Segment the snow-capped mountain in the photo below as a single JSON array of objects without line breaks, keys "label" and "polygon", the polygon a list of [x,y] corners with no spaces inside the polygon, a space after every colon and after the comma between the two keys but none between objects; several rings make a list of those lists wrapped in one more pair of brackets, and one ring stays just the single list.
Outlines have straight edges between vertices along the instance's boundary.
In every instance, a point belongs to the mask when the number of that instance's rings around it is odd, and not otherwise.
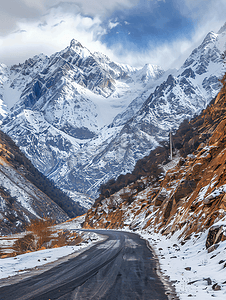
[{"label": "snow-capped mountain", "polygon": [[[116,127],[112,129],[105,127],[111,123],[116,115],[126,109],[130,102],[146,91],[146,97],[142,96],[144,102],[150,92],[150,86],[155,86],[154,82],[160,78],[164,72],[160,67],[148,65],[139,70],[125,65],[116,64],[102,54],[98,53],[93,54],[73,39],[69,47],[53,55],[49,58],[43,55],[37,56],[20,65],[5,68],[2,98],[12,110],[5,119],[2,127],[16,142],[37,167],[41,171],[77,200],[81,199],[83,205],[89,207],[93,201],[81,194],[79,192],[85,193],[88,187],[87,182],[93,184],[94,178],[86,178],[85,184],[83,181],[85,176],[80,174],[96,153],[105,148],[109,141],[120,128]],[[70,170],[78,170],[78,177],[73,176]],[[9,97],[14,93],[16,97]]]},{"label": "snow-capped mountain", "polygon": [[225,28],[217,33],[209,33],[200,46],[194,50],[181,68],[177,70],[165,72],[158,66],[146,65],[141,69],[137,69],[112,62],[108,57],[99,53],[92,53],[78,42],[73,39],[69,47],[48,57],[43,55],[35,57],[18,66],[4,67],[1,77],[2,85],[0,96],[5,104],[11,109],[3,121],[2,130],[12,137],[37,168],[51,179],[61,188],[88,208],[93,201],[90,197],[97,197],[98,186],[109,179],[126,173],[132,170],[137,160],[148,154],[151,150],[157,146],[159,141],[166,139],[170,129],[176,129],[183,120],[201,112],[220,89],[218,78],[223,74],[224,66],[221,54],[225,49]]},{"label": "snow-capped mountain", "polygon": [[[225,68],[222,58],[222,53],[226,48],[226,42],[225,29],[222,29],[216,34],[212,32],[208,34],[201,45],[196,49],[192,53],[179,70],[169,74],[166,80],[162,82],[148,98],[136,114],[130,119],[125,124],[121,130],[101,153],[98,153],[93,160],[92,168],[98,165],[103,166],[109,179],[115,177],[133,170],[136,161],[144,156],[149,154],[151,149],[155,148],[160,141],[168,139],[169,132],[178,128],[179,124],[185,119],[189,119],[196,114],[199,114],[217,94],[221,86],[219,80],[223,75]],[[115,126],[116,117],[111,126]]]}]

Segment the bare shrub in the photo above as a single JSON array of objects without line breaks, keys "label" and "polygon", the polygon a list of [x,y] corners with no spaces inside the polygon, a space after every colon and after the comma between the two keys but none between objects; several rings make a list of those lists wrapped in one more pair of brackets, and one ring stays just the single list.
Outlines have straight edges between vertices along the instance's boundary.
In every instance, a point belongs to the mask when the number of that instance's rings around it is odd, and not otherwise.
[{"label": "bare shrub", "polygon": [[0,245],[0,259],[4,254],[4,252],[2,247]]},{"label": "bare shrub", "polygon": [[36,250],[40,249],[42,247],[47,247],[49,242],[50,242],[52,233],[53,233],[52,227],[54,223],[54,221],[50,219],[40,219],[36,220],[32,220],[30,224],[28,225],[26,229],[31,232],[35,236],[36,244]]},{"label": "bare shrub", "polygon": [[76,238],[71,241],[70,245],[76,245],[80,244],[83,240],[81,236],[79,234]]},{"label": "bare shrub", "polygon": [[120,195],[120,196],[123,201],[129,203],[127,204],[131,204],[135,199],[134,195],[136,195],[132,193],[132,191],[128,192],[125,192]]},{"label": "bare shrub", "polygon": [[30,224],[26,228],[29,233],[23,237],[15,241],[13,245],[14,254],[18,255],[19,254],[25,253],[29,251],[34,251],[39,250],[43,248],[61,247],[67,245],[76,245],[82,242],[82,238],[76,233],[68,230],[58,232],[54,231],[52,227],[54,223],[53,220],[47,219],[40,219],[38,220],[32,220]]},{"label": "bare shrub", "polygon": [[35,238],[33,234],[28,234],[23,237],[19,239],[14,242],[13,247],[12,247],[16,254],[20,254],[24,253],[28,251],[34,251],[36,247],[35,242]]}]

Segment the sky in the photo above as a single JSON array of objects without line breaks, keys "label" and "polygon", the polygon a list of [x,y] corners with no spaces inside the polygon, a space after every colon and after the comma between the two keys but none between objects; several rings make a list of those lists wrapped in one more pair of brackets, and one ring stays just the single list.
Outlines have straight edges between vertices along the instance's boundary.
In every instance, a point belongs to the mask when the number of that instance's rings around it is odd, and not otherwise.
[{"label": "sky", "polygon": [[193,49],[199,45],[209,31],[217,32],[226,21],[226,0],[220,0],[100,0],[0,0],[0,62],[9,65],[22,62],[28,58],[40,53],[50,55],[65,48],[73,38],[79,41],[92,52],[99,51],[107,55],[114,61],[140,67],[147,63],[159,65],[165,69],[172,68],[179,68]]}]

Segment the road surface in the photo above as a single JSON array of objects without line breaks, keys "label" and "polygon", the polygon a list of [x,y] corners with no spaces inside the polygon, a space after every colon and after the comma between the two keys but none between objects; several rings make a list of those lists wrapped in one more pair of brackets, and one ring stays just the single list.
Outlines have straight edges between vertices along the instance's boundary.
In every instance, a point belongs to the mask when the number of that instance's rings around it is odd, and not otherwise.
[{"label": "road surface", "polygon": [[171,294],[168,299],[168,294],[159,278],[156,274],[156,262],[150,250],[147,246],[145,240],[141,239],[138,235],[126,232],[101,230],[95,231],[109,237],[104,241],[99,243],[85,251],[78,256],[58,265],[43,273],[21,281],[17,283],[0,288],[0,300],[26,300],[24,299],[40,300],[58,299],[63,300],[77,299],[82,300],[95,300],[99,299],[110,300],[158,300],[177,299]]}]

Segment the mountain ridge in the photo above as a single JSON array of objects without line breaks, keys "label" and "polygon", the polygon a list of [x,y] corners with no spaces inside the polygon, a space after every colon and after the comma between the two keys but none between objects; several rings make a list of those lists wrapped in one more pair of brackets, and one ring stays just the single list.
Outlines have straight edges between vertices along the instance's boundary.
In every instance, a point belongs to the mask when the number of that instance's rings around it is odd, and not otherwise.
[{"label": "mountain ridge", "polygon": [[[143,77],[144,71],[136,75],[137,69],[132,68],[116,64],[112,62],[105,56],[96,53],[97,58],[73,39],[71,45],[64,50],[53,55],[49,58],[40,55],[46,60],[40,63],[38,56],[25,62],[22,66],[22,71],[18,70],[19,66],[15,66],[11,68],[13,72],[28,74],[27,68],[32,64],[37,66],[38,73],[31,71],[28,82],[21,95],[21,100],[15,104],[10,113],[4,120],[3,128],[8,127],[12,127],[7,132],[16,138],[16,142],[20,144],[21,148],[39,169],[51,178],[54,178],[55,171],[57,166],[64,166],[57,158],[60,152],[62,153],[61,160],[68,156],[73,162],[75,159],[73,153],[79,151],[83,144],[90,140],[91,137],[95,139],[98,130],[106,124],[105,120],[98,124],[98,118],[103,120],[104,110],[101,106],[105,106],[109,111],[109,106],[114,109],[116,115],[119,108],[120,109],[127,106],[121,98],[125,98],[124,86],[128,89],[127,80],[134,81],[129,75],[137,77]],[[76,73],[76,79],[71,72],[72,64],[77,69],[94,71],[97,76],[96,84],[98,85],[99,72],[105,73],[104,68],[109,71],[108,75],[113,86],[114,78],[124,78],[122,82],[117,83],[118,87],[118,91],[109,104],[104,101],[104,92],[102,92],[102,98],[97,98],[86,89],[84,89],[84,82],[81,83],[80,73]],[[156,67],[154,69],[146,66],[148,73],[148,78],[153,77],[159,78],[163,71]],[[38,135],[48,131],[46,140],[40,139]],[[34,151],[34,145],[40,145],[38,151]],[[88,89],[95,89],[95,83],[92,87],[89,83]],[[109,89],[107,96],[112,92],[109,88],[109,83],[105,90]],[[75,192],[75,199],[80,198],[79,193]],[[97,68],[97,61],[101,61],[102,65]],[[16,86],[15,78],[10,86]],[[23,148],[24,144],[29,146],[30,149]],[[67,186],[67,192],[70,193],[71,188]],[[54,147],[54,141],[57,141],[58,146]],[[107,130],[107,137],[112,130]],[[135,89],[132,93],[139,94]],[[89,100],[92,95],[94,102]],[[118,98],[119,106],[115,103]],[[47,157],[43,156],[46,150]],[[72,112],[76,110],[75,117]],[[86,202],[90,203],[88,196]],[[141,81],[140,85],[146,84]],[[57,152],[52,154],[53,149]],[[95,65],[93,69],[91,62]],[[18,118],[20,124],[16,123]],[[71,57],[71,51],[74,53]],[[76,54],[78,51],[81,55]],[[68,59],[69,63],[64,60]],[[97,90],[93,91],[98,94]],[[34,136],[31,131],[35,132]],[[42,80],[46,77],[45,81]]]}]

